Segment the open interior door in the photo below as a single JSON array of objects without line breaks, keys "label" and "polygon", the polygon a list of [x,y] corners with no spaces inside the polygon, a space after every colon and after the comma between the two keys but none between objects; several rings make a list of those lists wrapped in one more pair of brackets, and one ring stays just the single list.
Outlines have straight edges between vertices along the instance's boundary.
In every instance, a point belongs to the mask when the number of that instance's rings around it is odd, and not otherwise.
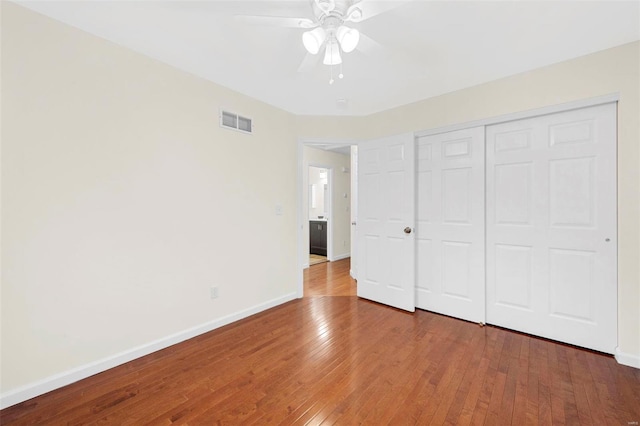
[{"label": "open interior door", "polygon": [[414,153],[415,147],[413,134],[410,133],[358,143],[358,210],[357,239],[358,271],[357,296],[412,312],[415,310],[415,262],[414,229],[415,211],[414,204],[415,172]]}]

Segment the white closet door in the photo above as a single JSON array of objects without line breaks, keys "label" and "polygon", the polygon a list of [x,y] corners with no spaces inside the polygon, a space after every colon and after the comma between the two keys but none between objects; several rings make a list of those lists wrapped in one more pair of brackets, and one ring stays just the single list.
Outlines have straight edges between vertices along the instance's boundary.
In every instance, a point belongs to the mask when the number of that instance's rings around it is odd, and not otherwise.
[{"label": "white closet door", "polygon": [[485,217],[484,194],[484,127],[479,127],[419,138],[417,145],[417,256],[416,307],[476,322],[485,322],[485,242],[484,235]]},{"label": "white closet door", "polygon": [[414,199],[415,166],[414,157],[415,145],[413,133],[396,136],[360,143],[358,147],[358,212],[357,235],[358,271],[357,296],[413,312],[415,308],[415,252],[413,231],[415,215]]},{"label": "white closet door", "polygon": [[487,128],[487,322],[493,324],[613,354],[617,342],[616,203],[616,104],[599,106],[495,125]]}]

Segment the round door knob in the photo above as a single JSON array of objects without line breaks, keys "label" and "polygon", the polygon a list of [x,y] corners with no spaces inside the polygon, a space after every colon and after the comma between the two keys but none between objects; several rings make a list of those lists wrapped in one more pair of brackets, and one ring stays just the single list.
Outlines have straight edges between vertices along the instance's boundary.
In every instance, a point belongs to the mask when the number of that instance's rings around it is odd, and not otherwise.
[{"label": "round door knob", "polygon": [[605,240],[606,242],[610,242],[610,238],[606,238]]},{"label": "round door knob", "polygon": [[413,231],[412,230],[411,227],[405,227],[404,229],[404,233],[409,234]]}]

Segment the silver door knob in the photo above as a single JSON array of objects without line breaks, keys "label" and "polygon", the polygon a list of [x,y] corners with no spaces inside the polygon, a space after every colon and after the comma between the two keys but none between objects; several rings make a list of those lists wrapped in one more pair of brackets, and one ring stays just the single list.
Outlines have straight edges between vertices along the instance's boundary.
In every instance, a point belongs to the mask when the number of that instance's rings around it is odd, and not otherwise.
[{"label": "silver door knob", "polygon": [[410,234],[412,232],[412,228],[410,227],[405,227],[404,229],[404,233],[406,234]]}]

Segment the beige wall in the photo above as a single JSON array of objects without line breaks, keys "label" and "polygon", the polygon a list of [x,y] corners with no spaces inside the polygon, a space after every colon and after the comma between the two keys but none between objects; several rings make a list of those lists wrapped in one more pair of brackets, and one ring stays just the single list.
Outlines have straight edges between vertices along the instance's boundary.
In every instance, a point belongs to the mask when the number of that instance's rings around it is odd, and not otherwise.
[{"label": "beige wall", "polygon": [[[170,335],[275,300],[295,296],[297,289],[296,169],[297,153],[294,116],[7,2],[2,2],[2,354],[1,388],[2,394]],[[255,134],[247,135],[218,127],[218,109],[222,106],[256,119]],[[211,301],[209,288],[219,286],[219,298]],[[283,216],[275,216],[276,204],[283,205]]]},{"label": "beige wall", "polygon": [[[304,146],[302,162],[303,170],[303,177],[302,188],[308,190],[303,190],[303,210],[302,214],[303,220],[303,256],[307,256],[303,260],[303,264],[308,264],[309,244],[309,223],[307,219],[309,215],[309,209],[308,188],[309,184],[307,171],[310,165],[320,166],[332,169],[332,209],[333,213],[332,222],[333,237],[332,252],[334,258],[340,258],[349,257],[351,248],[350,225],[350,203],[351,193],[350,180],[351,176],[350,172],[342,172],[343,168],[350,169],[350,156]],[[346,199],[343,194],[347,194]]]},{"label": "beige wall", "polygon": [[352,141],[356,142],[366,135],[364,129],[366,129],[366,117],[341,117],[319,116],[296,116],[296,133],[306,140],[331,140]]},{"label": "beige wall", "polygon": [[[1,183],[2,233],[2,364],[0,390],[3,394],[202,324],[296,293],[296,187],[297,138],[363,139],[442,126],[619,92],[619,342],[621,351],[640,358],[640,59],[638,42],[366,117],[297,117],[6,2],[2,2],[2,179]],[[220,105],[256,119],[256,133],[250,136],[219,128],[217,115]],[[263,248],[247,268],[247,247]],[[217,284],[221,298],[211,301],[208,287]],[[283,216],[275,216],[275,205],[283,205]]]}]

